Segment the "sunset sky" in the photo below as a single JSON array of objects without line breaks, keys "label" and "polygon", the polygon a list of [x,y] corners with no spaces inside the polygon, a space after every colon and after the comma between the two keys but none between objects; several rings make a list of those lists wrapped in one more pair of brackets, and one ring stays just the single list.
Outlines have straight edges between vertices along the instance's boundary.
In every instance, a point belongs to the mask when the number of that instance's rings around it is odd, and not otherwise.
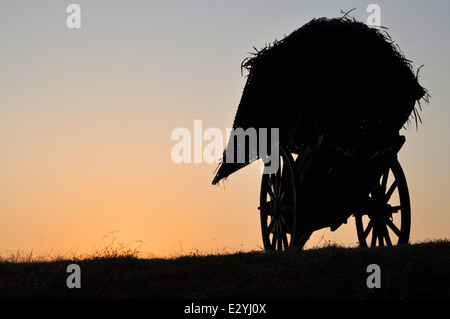
[{"label": "sunset sky", "polygon": [[[225,132],[232,124],[245,82],[239,65],[254,49],[282,38],[316,17],[337,17],[355,7],[352,16],[365,22],[369,14],[365,8],[374,2],[381,7],[381,23],[417,69],[421,64],[420,83],[430,91],[431,99],[420,114],[423,122],[417,132],[414,125],[401,132],[407,139],[399,157],[407,178],[412,204],[411,242],[450,237],[450,82],[449,1],[259,1],[255,0],[209,1],[81,1],[35,1],[3,0],[0,7],[0,256],[17,251],[40,253],[51,251],[85,253],[101,244],[103,237],[115,231],[121,243],[140,241],[142,250],[161,256],[196,251],[253,250],[262,248],[259,217],[260,163],[255,163],[236,173],[218,187],[211,184],[217,164],[175,164],[171,158],[171,149],[177,142],[170,139],[172,131],[181,126],[193,131],[194,120],[202,120],[203,128],[216,127]],[[306,246],[310,247],[327,242],[350,245],[358,243],[352,217],[348,223],[335,232],[325,229],[317,231]],[[81,7],[81,29],[68,29],[66,8],[72,2]],[[367,76],[376,71],[368,67]]]}]

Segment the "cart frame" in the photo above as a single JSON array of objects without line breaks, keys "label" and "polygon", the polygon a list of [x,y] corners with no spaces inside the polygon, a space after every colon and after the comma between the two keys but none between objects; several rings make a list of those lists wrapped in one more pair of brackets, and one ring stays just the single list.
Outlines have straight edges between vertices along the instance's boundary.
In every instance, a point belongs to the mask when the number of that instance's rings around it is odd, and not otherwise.
[{"label": "cart frame", "polygon": [[[259,207],[263,242],[266,250],[280,250],[295,246],[303,247],[313,232],[324,227],[330,227],[332,231],[336,230],[353,215],[355,220],[359,244],[364,247],[386,246],[408,243],[410,233],[411,213],[409,194],[405,176],[397,158],[397,154],[405,141],[405,137],[398,134],[388,142],[377,146],[360,144],[356,145],[344,140],[335,139],[320,129],[319,123],[308,118],[307,114],[301,111],[290,133],[283,137],[279,144],[271,147],[279,147],[280,166],[275,174],[263,174],[261,184],[260,203]],[[300,127],[308,134],[303,135],[300,144],[298,136]]]}]

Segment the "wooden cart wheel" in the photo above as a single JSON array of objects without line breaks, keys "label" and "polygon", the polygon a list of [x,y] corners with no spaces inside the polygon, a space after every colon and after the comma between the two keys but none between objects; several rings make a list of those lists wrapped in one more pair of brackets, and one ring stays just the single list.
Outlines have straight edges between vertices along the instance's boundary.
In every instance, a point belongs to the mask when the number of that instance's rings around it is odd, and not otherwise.
[{"label": "wooden cart wheel", "polygon": [[355,220],[359,242],[361,247],[367,247],[386,246],[391,246],[394,244],[407,244],[409,240],[411,220],[411,213],[409,193],[405,177],[400,164],[396,158],[382,175],[379,181],[374,187],[369,196],[369,203],[367,211],[362,214],[355,214]]},{"label": "wooden cart wheel", "polygon": [[260,211],[262,235],[265,250],[282,250],[294,246],[303,246],[306,242],[309,236],[296,236],[297,224],[297,209],[298,205],[297,188],[297,183],[294,172],[294,162],[292,156],[280,146],[279,151],[280,161],[278,171],[274,174],[264,174],[262,178],[260,198]]}]

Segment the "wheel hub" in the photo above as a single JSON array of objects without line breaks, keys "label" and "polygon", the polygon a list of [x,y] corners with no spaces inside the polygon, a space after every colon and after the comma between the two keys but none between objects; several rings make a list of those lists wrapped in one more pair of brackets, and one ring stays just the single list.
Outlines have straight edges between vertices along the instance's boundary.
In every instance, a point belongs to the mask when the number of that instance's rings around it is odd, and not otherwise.
[{"label": "wheel hub", "polygon": [[276,218],[279,218],[280,216],[280,204],[278,199],[276,197],[276,199],[271,201],[270,204],[270,211],[272,216]]},{"label": "wheel hub", "polygon": [[368,206],[368,214],[369,218],[375,221],[385,221],[389,219],[392,219],[392,206],[389,204],[383,201],[384,200],[371,199]]}]

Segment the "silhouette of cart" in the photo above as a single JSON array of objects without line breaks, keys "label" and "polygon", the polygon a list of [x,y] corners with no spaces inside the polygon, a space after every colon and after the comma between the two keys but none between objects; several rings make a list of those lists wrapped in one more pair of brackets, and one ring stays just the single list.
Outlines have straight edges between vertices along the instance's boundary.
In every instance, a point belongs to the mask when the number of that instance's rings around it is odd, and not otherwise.
[{"label": "silhouette of cart", "polygon": [[294,141],[287,139],[281,141],[279,147],[279,168],[276,173],[263,175],[261,185],[260,202],[259,206],[263,241],[265,249],[281,249],[293,246],[303,246],[309,238],[313,231],[326,227],[334,231],[354,214],[359,242],[361,246],[381,246],[408,243],[410,232],[411,208],[407,183],[397,155],[405,140],[403,136],[398,135],[389,142],[373,144],[365,143],[349,144],[346,140],[335,139],[326,132],[320,130],[319,125],[315,122],[311,133],[298,152],[292,151],[289,146]]},{"label": "silhouette of cart", "polygon": [[[414,105],[422,99],[428,100],[429,94],[418,82],[410,63],[393,43],[388,34],[344,16],[336,19],[315,19],[282,40],[260,51],[242,64],[250,71],[234,122],[233,128],[279,128],[279,141],[268,146],[272,155],[276,147],[279,155],[279,166],[277,172],[262,175],[259,208],[263,243],[266,250],[280,250],[295,246],[303,247],[313,232],[325,227],[335,230],[354,215],[358,239],[361,246],[388,246],[408,243],[411,224],[411,208],[407,182],[397,156],[406,139],[398,133],[412,115],[415,121],[421,120]],[[226,150],[213,182],[216,183],[259,158],[266,162],[270,157],[246,146],[247,155],[255,152],[259,155],[255,158],[247,156],[245,162],[227,161]],[[372,66],[371,72],[367,73],[366,66]]]}]

